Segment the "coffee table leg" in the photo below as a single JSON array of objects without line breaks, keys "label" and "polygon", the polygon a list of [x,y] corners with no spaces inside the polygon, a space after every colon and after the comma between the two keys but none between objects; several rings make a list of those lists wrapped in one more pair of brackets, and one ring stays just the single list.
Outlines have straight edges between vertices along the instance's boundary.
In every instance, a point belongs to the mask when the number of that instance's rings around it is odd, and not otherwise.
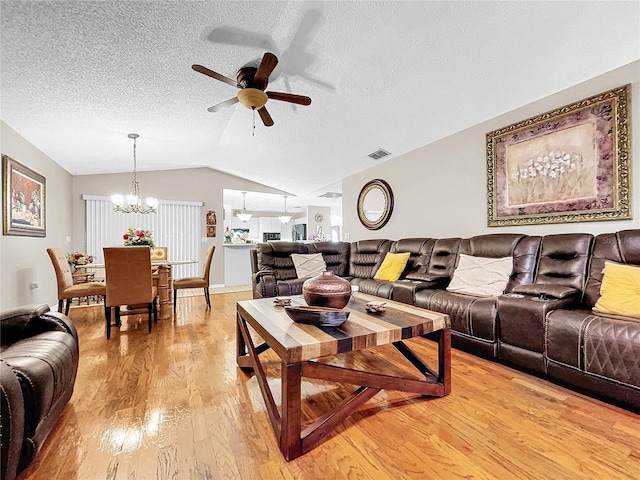
[{"label": "coffee table leg", "polygon": [[248,353],[247,345],[242,332],[241,326],[242,324],[246,330],[246,324],[240,314],[241,313],[237,313],[236,330],[236,356],[237,364],[240,368],[250,370],[253,368],[250,357]]},{"label": "coffee table leg", "polygon": [[283,454],[288,461],[300,456],[302,452],[301,429],[301,378],[302,368],[301,363],[287,364],[282,361],[281,386],[281,396],[282,400],[281,413],[280,448]]},{"label": "coffee table leg", "polygon": [[444,395],[448,395],[451,391],[451,332],[450,328],[445,328],[440,331],[438,341],[439,346],[438,351],[438,359],[439,363],[438,370],[438,381],[441,382],[444,388]]}]

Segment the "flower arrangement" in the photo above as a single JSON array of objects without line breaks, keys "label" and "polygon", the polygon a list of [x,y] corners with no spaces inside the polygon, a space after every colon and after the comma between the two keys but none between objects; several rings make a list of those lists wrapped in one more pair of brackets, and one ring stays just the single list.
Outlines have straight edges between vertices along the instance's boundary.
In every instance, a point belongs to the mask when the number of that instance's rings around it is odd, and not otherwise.
[{"label": "flower arrangement", "polygon": [[588,181],[589,171],[581,154],[558,150],[533,156],[519,165],[516,165],[508,184],[509,197],[511,205],[521,205],[570,200],[589,196],[592,183]]},{"label": "flower arrangement", "polygon": [[132,246],[145,245],[153,248],[154,244],[152,237],[152,233],[148,230],[138,229],[140,228],[129,227],[123,236],[125,246]]},{"label": "flower arrangement", "polygon": [[67,259],[68,263],[74,267],[87,265],[93,262],[94,258],[93,256],[83,253],[75,252],[67,255]]}]

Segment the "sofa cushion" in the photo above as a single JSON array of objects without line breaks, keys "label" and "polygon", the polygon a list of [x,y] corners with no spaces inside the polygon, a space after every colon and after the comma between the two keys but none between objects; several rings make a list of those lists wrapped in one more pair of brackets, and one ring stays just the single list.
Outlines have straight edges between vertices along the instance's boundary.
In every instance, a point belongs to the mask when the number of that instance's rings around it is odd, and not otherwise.
[{"label": "sofa cushion", "polygon": [[600,295],[593,309],[596,313],[611,314],[640,318],[640,267],[618,264],[611,262],[606,262],[604,268],[604,273],[601,286]]},{"label": "sofa cushion", "polygon": [[513,257],[508,257],[498,258],[476,257],[464,254],[460,254],[457,266],[454,271],[453,277],[447,289],[447,291],[480,296],[497,296],[503,293],[513,269]]},{"label": "sofa cushion", "polygon": [[326,270],[326,265],[321,253],[309,254],[300,254],[292,253],[291,256],[298,278],[312,277],[313,276],[319,275]]},{"label": "sofa cushion", "polygon": [[410,256],[410,252],[400,253],[395,253],[387,252],[382,263],[382,264],[374,276],[374,280],[384,280],[392,282],[399,279],[406,266]]}]

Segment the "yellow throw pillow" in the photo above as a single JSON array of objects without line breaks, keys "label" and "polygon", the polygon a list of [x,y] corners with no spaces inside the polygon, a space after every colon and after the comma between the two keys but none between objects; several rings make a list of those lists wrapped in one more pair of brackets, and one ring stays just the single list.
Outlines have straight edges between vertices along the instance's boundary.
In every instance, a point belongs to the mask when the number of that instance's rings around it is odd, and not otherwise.
[{"label": "yellow throw pillow", "polygon": [[398,280],[405,268],[410,256],[409,252],[404,253],[387,253],[380,267],[374,276],[374,279],[379,280],[394,281]]},{"label": "yellow throw pillow", "polygon": [[626,316],[640,318],[640,267],[606,262],[600,292],[600,296],[593,308],[595,312],[607,314],[613,314]]}]

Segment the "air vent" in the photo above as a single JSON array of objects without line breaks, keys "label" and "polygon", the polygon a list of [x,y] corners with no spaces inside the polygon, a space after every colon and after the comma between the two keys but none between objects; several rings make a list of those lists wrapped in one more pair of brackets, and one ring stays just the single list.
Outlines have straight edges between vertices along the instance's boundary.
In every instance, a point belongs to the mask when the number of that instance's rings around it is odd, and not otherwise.
[{"label": "air vent", "polygon": [[342,194],[337,192],[327,192],[319,196],[319,197],[330,198],[341,198],[342,196]]},{"label": "air vent", "polygon": [[379,160],[379,159],[389,155],[391,153],[383,149],[380,149],[376,151],[369,154],[367,156],[375,160]]}]

